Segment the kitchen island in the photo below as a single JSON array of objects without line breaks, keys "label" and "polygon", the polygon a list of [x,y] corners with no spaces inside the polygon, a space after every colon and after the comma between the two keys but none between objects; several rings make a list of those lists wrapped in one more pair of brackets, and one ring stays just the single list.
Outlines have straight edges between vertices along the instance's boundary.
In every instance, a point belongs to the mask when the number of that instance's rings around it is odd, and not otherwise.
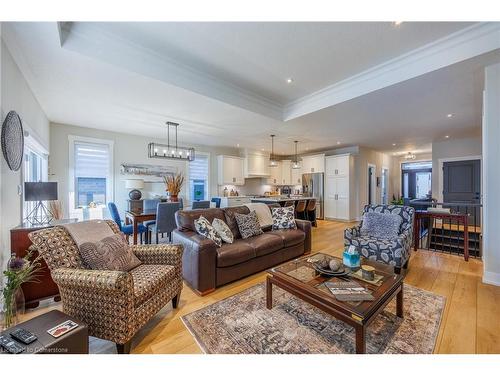
[{"label": "kitchen island", "polygon": [[278,203],[283,206],[286,202],[291,201],[307,200],[316,199],[318,198],[313,197],[287,197],[278,196],[274,197],[252,198],[251,201],[253,203],[264,203],[269,204],[274,203]]}]

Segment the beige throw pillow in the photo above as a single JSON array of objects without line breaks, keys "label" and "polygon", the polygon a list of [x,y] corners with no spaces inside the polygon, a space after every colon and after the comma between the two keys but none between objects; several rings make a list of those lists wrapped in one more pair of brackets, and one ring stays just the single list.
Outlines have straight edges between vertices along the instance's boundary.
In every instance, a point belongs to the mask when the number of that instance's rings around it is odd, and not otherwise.
[{"label": "beige throw pillow", "polygon": [[234,242],[234,236],[228,225],[222,220],[218,218],[214,218],[212,225],[215,230],[219,235],[225,243],[230,243],[230,244]]},{"label": "beige throw pillow", "polygon": [[80,254],[84,263],[91,269],[98,270],[105,270],[128,271],[140,265],[141,261],[134,255],[127,242],[123,233],[118,233],[105,238],[97,242],[86,242],[81,244],[79,248]]}]

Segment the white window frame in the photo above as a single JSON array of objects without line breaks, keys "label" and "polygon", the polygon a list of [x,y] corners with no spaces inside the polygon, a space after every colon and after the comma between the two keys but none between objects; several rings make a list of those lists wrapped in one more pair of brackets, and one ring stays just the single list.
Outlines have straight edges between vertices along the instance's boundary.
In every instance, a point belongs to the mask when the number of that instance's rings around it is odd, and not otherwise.
[{"label": "white window frame", "polygon": [[75,143],[83,142],[107,145],[109,148],[109,170],[108,168],[109,181],[106,185],[106,202],[114,202],[114,141],[112,140],[87,137],[72,135],[68,135],[69,150],[69,170],[68,203],[70,215],[73,214],[78,213],[84,209],[76,208],[75,195],[75,159],[74,155],[75,149]]},{"label": "white window frame", "polygon": [[[210,200],[211,194],[211,183],[210,179],[211,171],[211,156],[210,152],[207,152],[195,151],[195,157],[196,159],[196,155],[202,155],[207,157],[207,164],[208,168],[207,177],[207,200]],[[193,200],[191,196],[190,181],[190,163],[186,161],[187,165],[186,168],[187,180],[187,184],[186,188],[187,192],[187,200],[192,203]]]}]

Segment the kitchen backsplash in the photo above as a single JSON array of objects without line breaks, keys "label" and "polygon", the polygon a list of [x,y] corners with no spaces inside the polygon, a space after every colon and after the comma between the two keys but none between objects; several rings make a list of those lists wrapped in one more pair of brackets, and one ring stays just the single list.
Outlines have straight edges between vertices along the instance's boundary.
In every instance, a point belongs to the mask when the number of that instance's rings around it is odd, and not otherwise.
[{"label": "kitchen backsplash", "polygon": [[[239,195],[263,195],[267,192],[276,190],[276,186],[265,184],[265,179],[257,178],[251,178],[249,179],[245,179],[245,184],[241,186],[227,185],[223,185],[218,187],[218,192],[219,196],[223,196],[224,187],[228,187],[227,188],[229,192],[233,189],[234,191],[238,191]],[[301,189],[301,186],[291,187],[294,189]]]}]

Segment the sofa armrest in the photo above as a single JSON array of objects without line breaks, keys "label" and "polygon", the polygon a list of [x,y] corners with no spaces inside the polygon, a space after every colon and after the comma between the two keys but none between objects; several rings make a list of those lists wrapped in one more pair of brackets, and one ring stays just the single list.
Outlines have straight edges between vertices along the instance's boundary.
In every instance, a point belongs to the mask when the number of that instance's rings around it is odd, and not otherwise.
[{"label": "sofa armrest", "polygon": [[311,252],[312,248],[312,225],[310,221],[297,219],[295,221],[298,229],[299,229],[305,232],[306,238],[305,236],[304,247],[304,253],[306,254]]},{"label": "sofa armrest", "polygon": [[157,245],[134,245],[130,247],[134,253],[141,262],[145,264],[170,265],[178,268],[180,274],[182,267],[183,244],[159,244]]},{"label": "sofa armrest", "polygon": [[183,278],[189,285],[201,294],[205,294],[216,288],[216,270],[217,246],[213,241],[192,231],[182,231],[177,229],[172,232],[172,242],[183,245],[184,249],[182,260],[183,264],[182,269]]}]

